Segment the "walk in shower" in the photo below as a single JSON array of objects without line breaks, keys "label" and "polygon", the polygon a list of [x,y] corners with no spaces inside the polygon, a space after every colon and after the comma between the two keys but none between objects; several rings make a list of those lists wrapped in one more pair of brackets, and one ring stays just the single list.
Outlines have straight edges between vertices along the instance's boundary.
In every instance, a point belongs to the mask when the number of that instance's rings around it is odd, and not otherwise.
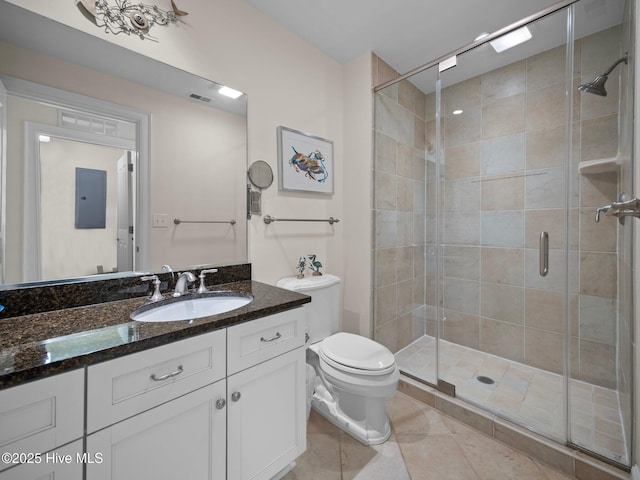
[{"label": "walk in shower", "polygon": [[556,441],[587,451],[622,466],[629,466],[632,413],[631,218],[615,217],[629,210],[618,203],[632,199],[633,45],[635,4],[634,0],[581,0],[574,3],[565,2],[462,48],[454,60],[434,62],[375,89],[374,234],[374,338],[394,351],[402,372]]}]

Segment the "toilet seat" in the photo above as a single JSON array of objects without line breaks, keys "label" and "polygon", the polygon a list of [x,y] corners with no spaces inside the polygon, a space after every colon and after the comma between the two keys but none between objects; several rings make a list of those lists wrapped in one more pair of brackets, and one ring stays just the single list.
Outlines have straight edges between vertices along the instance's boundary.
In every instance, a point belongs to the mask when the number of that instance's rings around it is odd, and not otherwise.
[{"label": "toilet seat", "polygon": [[321,341],[318,350],[319,355],[326,363],[339,370],[359,375],[374,376],[386,375],[396,370],[395,357],[386,347],[365,337],[344,332],[339,332],[328,337]]}]

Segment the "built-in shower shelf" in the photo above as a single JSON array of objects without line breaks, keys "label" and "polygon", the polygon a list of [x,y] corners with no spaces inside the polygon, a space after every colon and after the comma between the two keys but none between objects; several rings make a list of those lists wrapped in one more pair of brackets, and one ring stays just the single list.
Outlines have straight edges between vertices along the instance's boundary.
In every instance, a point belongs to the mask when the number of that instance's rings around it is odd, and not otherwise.
[{"label": "built-in shower shelf", "polygon": [[617,172],[619,167],[619,162],[618,157],[613,157],[609,158],[599,159],[594,160],[579,162],[579,170],[581,174],[593,174],[602,173]]}]

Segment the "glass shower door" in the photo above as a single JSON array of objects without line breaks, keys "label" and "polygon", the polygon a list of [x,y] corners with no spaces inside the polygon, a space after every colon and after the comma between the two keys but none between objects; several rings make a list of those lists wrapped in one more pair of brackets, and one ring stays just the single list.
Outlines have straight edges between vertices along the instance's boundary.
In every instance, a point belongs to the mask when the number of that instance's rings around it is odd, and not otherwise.
[{"label": "glass shower door", "polygon": [[567,329],[566,306],[572,297],[566,273],[570,257],[566,224],[576,215],[567,208],[570,196],[568,184],[570,109],[567,99],[567,9],[536,21],[507,35],[457,56],[455,67],[440,71],[439,109],[441,121],[439,239],[441,257],[442,305],[439,311],[439,382],[454,385],[456,396],[562,443],[566,441],[566,394],[565,341]]}]

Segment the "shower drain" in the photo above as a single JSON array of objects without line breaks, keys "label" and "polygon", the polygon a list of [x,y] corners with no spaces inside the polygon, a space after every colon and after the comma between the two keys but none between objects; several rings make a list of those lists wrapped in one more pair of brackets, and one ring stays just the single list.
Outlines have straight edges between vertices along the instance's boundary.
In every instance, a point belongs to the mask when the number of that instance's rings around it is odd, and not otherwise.
[{"label": "shower drain", "polygon": [[495,382],[492,378],[485,376],[477,376],[476,379],[481,383],[490,385],[495,383]]}]

